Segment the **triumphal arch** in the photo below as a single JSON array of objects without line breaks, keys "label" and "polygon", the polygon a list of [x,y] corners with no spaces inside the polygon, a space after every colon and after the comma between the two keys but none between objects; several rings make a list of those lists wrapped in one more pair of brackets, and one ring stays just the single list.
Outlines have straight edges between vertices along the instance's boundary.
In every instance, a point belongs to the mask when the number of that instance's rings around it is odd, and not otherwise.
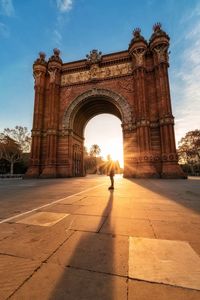
[{"label": "triumphal arch", "polygon": [[103,55],[98,50],[93,50],[82,60],[64,63],[60,57],[60,52],[57,48],[47,62],[45,54],[41,52],[38,59],[33,63],[33,71],[35,82],[35,97],[32,136],[32,145],[30,165],[26,176],[43,178],[84,176],[83,148],[84,144],[84,129],[88,121],[95,116],[102,113],[107,113],[115,115],[121,120],[122,126],[124,150],[124,177],[145,177],[178,178],[185,177],[177,162],[174,132],[174,118],[172,113],[168,75],[168,69],[169,65],[168,58],[169,36],[162,29],[161,24],[157,23],[153,28],[153,32],[148,43],[143,36],[139,28],[134,29],[132,39],[127,50]]}]

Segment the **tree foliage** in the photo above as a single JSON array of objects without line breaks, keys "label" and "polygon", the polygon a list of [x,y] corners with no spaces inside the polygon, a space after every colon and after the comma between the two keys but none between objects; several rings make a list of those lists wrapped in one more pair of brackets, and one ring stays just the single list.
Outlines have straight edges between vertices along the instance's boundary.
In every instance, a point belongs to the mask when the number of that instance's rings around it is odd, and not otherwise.
[{"label": "tree foliage", "polygon": [[12,176],[13,172],[13,168],[15,163],[21,159],[22,152],[21,149],[20,145],[14,140],[8,136],[1,135],[0,146],[0,155],[1,159],[3,159],[9,162],[10,164],[10,173]]},{"label": "tree foliage", "polygon": [[192,163],[200,163],[200,130],[195,129],[197,130],[187,132],[185,136],[185,137],[182,138],[178,144],[178,150],[179,158],[180,162],[185,163],[191,164]]},{"label": "tree foliage", "polygon": [[197,130],[187,132],[185,136],[182,138],[178,144],[179,163],[185,166],[185,170],[188,172],[193,174],[197,172],[198,173],[200,169],[200,130],[195,129]]},{"label": "tree foliage", "polygon": [[13,140],[17,142],[21,149],[23,153],[30,152],[31,138],[30,133],[27,128],[27,127],[18,126],[14,126],[16,127],[11,129],[9,128],[5,128],[2,135],[10,137]]},{"label": "tree foliage", "polygon": [[101,154],[101,149],[100,148],[97,144],[93,144],[90,149],[90,156],[96,157],[99,156],[100,152]]},{"label": "tree foliage", "polygon": [[12,129],[8,128],[5,128],[0,134],[0,156],[1,164],[5,165],[5,161],[9,162],[10,168],[10,172],[12,176],[13,172],[14,166],[15,163],[20,161],[20,159],[22,164],[23,158],[24,156],[21,154],[30,152],[30,150],[31,140],[30,133],[27,128],[28,127],[16,126]]}]

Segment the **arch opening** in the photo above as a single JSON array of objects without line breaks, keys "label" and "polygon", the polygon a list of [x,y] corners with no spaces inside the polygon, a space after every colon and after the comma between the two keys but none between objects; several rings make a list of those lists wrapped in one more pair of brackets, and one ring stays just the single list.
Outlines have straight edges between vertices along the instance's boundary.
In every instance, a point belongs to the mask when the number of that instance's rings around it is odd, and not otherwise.
[{"label": "arch opening", "polygon": [[117,117],[122,121],[122,117],[121,113],[117,107],[112,102],[107,99],[102,97],[102,98],[93,97],[88,99],[83,103],[81,103],[77,110],[72,119],[72,124],[73,132],[79,136],[84,138],[84,130],[89,121],[96,116],[102,114],[109,114],[113,115]]},{"label": "arch opening", "polygon": [[[105,174],[108,158],[109,157],[114,161],[116,161],[117,171],[121,173],[124,165],[123,148],[123,137],[121,125],[121,120],[117,117],[113,115],[109,114],[101,114],[92,118],[87,124],[84,131],[84,145],[86,149],[84,160],[86,173],[95,173],[95,171],[100,174]],[[100,149],[100,153],[97,155],[97,159],[94,158],[95,154],[93,154],[91,158],[90,154],[94,146],[98,145]]]}]

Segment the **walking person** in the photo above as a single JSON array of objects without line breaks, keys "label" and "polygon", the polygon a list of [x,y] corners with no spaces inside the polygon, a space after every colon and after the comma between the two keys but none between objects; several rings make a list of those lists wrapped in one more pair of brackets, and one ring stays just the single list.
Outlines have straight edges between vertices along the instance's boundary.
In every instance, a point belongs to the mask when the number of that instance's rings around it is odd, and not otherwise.
[{"label": "walking person", "polygon": [[114,183],[115,169],[115,164],[112,160],[109,164],[108,169],[108,176],[110,177],[111,185],[108,189],[110,190],[114,190]]}]

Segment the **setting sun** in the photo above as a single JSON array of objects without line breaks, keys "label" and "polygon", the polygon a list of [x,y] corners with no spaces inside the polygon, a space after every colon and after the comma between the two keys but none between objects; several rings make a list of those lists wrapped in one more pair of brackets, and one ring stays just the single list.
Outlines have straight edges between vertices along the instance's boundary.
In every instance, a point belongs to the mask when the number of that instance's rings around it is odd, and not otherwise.
[{"label": "setting sun", "polygon": [[100,156],[107,160],[107,156],[110,155],[112,160],[118,160],[122,169],[124,165],[123,156],[123,141],[122,134],[121,121],[116,117],[112,115],[108,114],[102,114],[95,117],[89,121],[85,129],[85,145],[89,151],[91,145],[95,144],[99,145],[101,151]]}]

